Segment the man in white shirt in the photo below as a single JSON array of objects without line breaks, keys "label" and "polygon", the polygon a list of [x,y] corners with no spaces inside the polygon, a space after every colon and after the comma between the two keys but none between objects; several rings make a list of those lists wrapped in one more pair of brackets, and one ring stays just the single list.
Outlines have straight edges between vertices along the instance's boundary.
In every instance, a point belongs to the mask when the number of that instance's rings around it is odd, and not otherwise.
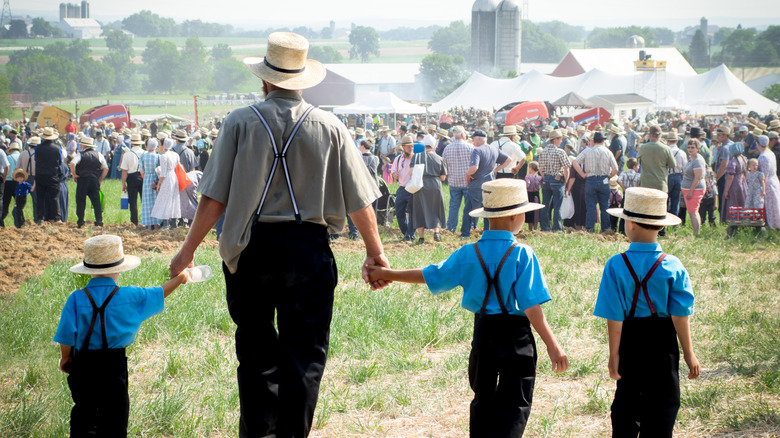
[{"label": "man in white shirt", "polygon": [[138,226],[138,213],[137,202],[138,198],[142,193],[143,181],[143,177],[139,171],[140,157],[144,152],[142,148],[145,142],[140,134],[131,134],[131,148],[123,151],[120,167],[122,174],[121,178],[122,182],[122,192],[128,194],[128,198],[131,221],[134,225]]},{"label": "man in white shirt", "polygon": [[512,161],[509,166],[503,168],[496,173],[496,178],[514,178],[517,174],[519,170],[525,163],[525,155],[516,141],[517,137],[517,127],[513,125],[509,126],[504,126],[503,131],[499,139],[489,145],[496,147],[500,151],[509,156]]}]

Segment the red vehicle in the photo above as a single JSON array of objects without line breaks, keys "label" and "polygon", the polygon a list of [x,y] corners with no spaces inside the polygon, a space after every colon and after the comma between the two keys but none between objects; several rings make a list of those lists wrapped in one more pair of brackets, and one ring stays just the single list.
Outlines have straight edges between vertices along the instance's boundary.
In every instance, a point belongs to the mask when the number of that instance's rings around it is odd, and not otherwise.
[{"label": "red vehicle", "polygon": [[534,126],[538,126],[543,122],[548,120],[550,112],[546,103],[541,101],[529,101],[517,105],[508,112],[506,116],[505,123],[506,126],[517,125],[525,125],[529,124]]},{"label": "red vehicle", "polygon": [[89,109],[80,116],[79,121],[82,126],[84,122],[94,123],[113,123],[116,129],[121,129],[123,122],[129,129],[136,125],[130,121],[130,113],[126,106],[122,104],[108,104]]},{"label": "red vehicle", "polygon": [[611,113],[602,107],[597,107],[585,110],[573,116],[573,122],[579,125],[586,122],[588,130],[593,130],[596,124],[599,124],[604,127],[611,120]]}]

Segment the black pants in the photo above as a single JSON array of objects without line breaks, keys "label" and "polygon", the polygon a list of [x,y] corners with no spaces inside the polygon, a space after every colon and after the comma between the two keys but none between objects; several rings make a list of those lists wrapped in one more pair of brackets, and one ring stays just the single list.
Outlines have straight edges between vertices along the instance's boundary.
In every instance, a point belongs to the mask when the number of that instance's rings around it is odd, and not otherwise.
[{"label": "black pants", "polygon": [[474,333],[469,361],[469,378],[474,397],[470,407],[470,437],[481,438],[522,437],[530,414],[536,373],[537,354],[535,341],[527,318],[519,315],[485,315],[475,314]]},{"label": "black pants", "polygon": [[27,200],[27,196],[20,196],[15,198],[16,204],[12,211],[12,214],[14,222],[14,226],[17,228],[21,228],[24,224],[25,221],[24,210]]},{"label": "black pants", "polygon": [[17,183],[15,180],[6,180],[4,184],[2,211],[0,219],[0,226],[5,226],[4,221],[14,204],[15,190]]},{"label": "black pants", "polygon": [[61,217],[59,204],[60,188],[59,176],[53,175],[45,176],[41,175],[37,175],[36,180],[36,188],[37,196],[35,200],[38,209],[34,213],[36,223],[43,220],[50,221],[60,221]]},{"label": "black pants", "polygon": [[0,226],[4,227],[4,219],[7,214],[8,208],[7,210],[6,204],[7,202],[4,194],[6,190],[7,182],[9,181],[0,181]]},{"label": "black pants", "polygon": [[140,171],[127,175],[126,181],[130,213],[131,221],[134,225],[138,225],[138,212],[137,199],[142,196],[143,180]]},{"label": "black pants", "polygon": [[329,344],[329,333],[337,275],[336,264],[329,246],[326,227],[309,223],[298,224],[285,222],[276,224],[259,223],[254,226],[249,244],[241,254],[236,273],[231,274],[224,264],[228,309],[236,325],[236,352],[239,363],[237,376],[241,408],[239,437],[307,437],[310,431]]},{"label": "black pants", "polygon": [[86,199],[88,196],[94,209],[95,223],[96,226],[102,226],[102,209],[99,196],[99,181],[98,177],[88,176],[82,176],[78,178],[76,190],[76,203],[77,225],[84,226],[84,216],[86,205]]},{"label": "black pants", "polygon": [[701,201],[699,209],[701,224],[705,223],[705,221],[708,221],[710,225],[715,225],[715,197],[708,198],[704,197]]},{"label": "black pants", "polygon": [[129,414],[128,377],[125,349],[111,349],[107,350],[88,350],[78,352],[71,364],[70,374],[67,379],[75,405],[71,413],[71,438],[90,437],[126,437]]}]

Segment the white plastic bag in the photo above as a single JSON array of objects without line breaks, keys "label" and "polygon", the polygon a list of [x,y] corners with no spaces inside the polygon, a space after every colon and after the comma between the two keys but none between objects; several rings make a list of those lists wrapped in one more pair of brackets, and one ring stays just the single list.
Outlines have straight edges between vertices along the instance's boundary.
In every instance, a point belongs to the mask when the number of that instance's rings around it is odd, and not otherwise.
[{"label": "white plastic bag", "polygon": [[565,194],[562,202],[561,209],[561,215],[562,219],[570,219],[574,216],[575,210],[574,202],[571,194]]},{"label": "white plastic bag", "polygon": [[[423,185],[423,177],[425,169],[425,164],[420,162],[418,154],[418,158],[412,169],[412,175],[410,179],[405,188],[408,193],[415,193],[422,189]],[[426,152],[421,153],[425,154]]]}]

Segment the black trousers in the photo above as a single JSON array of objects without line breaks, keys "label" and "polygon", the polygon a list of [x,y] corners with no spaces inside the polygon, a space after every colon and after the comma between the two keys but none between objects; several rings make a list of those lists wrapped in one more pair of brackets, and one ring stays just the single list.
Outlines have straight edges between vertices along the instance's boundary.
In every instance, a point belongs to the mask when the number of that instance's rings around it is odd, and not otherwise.
[{"label": "black trousers", "polygon": [[249,244],[241,254],[236,273],[231,274],[224,264],[228,309],[236,325],[236,352],[239,363],[237,374],[241,410],[239,430],[239,437],[303,438],[309,435],[328,350],[330,326],[337,275],[335,260],[329,247],[326,227],[309,223],[298,224],[285,222],[276,224],[259,223],[254,226]]},{"label": "black trousers", "polygon": [[76,203],[77,225],[80,226],[84,225],[84,217],[86,205],[86,199],[88,196],[94,209],[95,223],[96,226],[102,226],[102,209],[99,196],[99,178],[90,176],[82,176],[78,178],[76,190]]},{"label": "black trousers", "polygon": [[5,198],[5,194],[7,183],[9,181],[0,181],[0,226],[4,227],[4,219],[7,214],[8,210],[6,206],[7,202]]},{"label": "black trousers", "polygon": [[36,178],[36,189],[37,195],[34,200],[37,206],[37,211],[34,211],[35,221],[40,222],[41,220],[52,221],[60,221],[61,217],[59,204],[60,188],[59,176],[52,175],[48,176],[38,175]]},{"label": "black trousers", "polygon": [[137,203],[138,199],[142,195],[143,179],[140,172],[135,172],[127,175],[126,181],[130,213],[131,221],[134,225],[138,225],[138,207]]},{"label": "black trousers", "polygon": [[17,183],[15,180],[6,180],[4,184],[2,211],[0,218],[0,226],[5,226],[4,221],[12,207],[13,207],[15,195],[15,190]]},{"label": "black trousers", "polygon": [[703,225],[707,220],[711,226],[715,224],[715,197],[710,198],[703,198],[700,204],[699,211],[701,222]]},{"label": "black trousers", "polygon": [[12,211],[12,214],[14,222],[14,226],[17,228],[21,228],[24,224],[25,221],[24,210],[27,200],[27,196],[20,196],[15,198],[16,204]]},{"label": "black trousers", "polygon": [[71,363],[70,373],[67,379],[75,405],[71,413],[71,438],[92,437],[126,437],[129,414],[128,377],[125,349],[111,349],[107,350],[88,350],[78,352]]},{"label": "black trousers", "polygon": [[476,438],[522,437],[530,414],[535,381],[537,356],[536,344],[527,317],[519,315],[485,315],[475,314],[474,333],[469,361],[469,378],[474,397],[470,407],[470,436]]}]

